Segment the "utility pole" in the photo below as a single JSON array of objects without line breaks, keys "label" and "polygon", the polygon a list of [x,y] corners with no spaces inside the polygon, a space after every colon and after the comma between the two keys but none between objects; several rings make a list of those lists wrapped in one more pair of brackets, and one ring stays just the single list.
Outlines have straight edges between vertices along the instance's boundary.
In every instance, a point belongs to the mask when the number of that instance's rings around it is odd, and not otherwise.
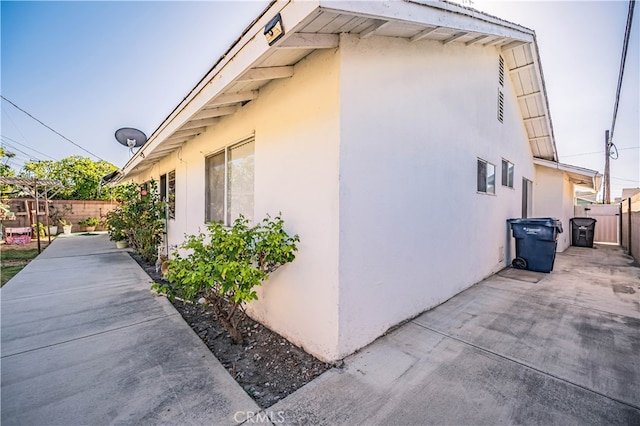
[{"label": "utility pole", "polygon": [[605,163],[604,178],[603,201],[604,204],[610,204],[610,145],[609,130],[605,130]]}]

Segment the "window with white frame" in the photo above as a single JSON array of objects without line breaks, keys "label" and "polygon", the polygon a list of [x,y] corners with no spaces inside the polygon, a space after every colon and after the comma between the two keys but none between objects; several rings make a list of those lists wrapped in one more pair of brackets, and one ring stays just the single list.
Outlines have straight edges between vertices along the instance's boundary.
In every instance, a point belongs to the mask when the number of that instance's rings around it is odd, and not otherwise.
[{"label": "window with white frame", "polygon": [[510,188],[514,188],[514,164],[508,161],[509,160],[502,159],[502,185]]},{"label": "window with white frame", "polygon": [[495,194],[495,165],[488,162],[479,158],[477,160],[477,191],[481,193]]},{"label": "window with white frame", "polygon": [[241,214],[249,220],[253,220],[254,194],[254,139],[250,138],[205,158],[206,192],[205,201],[206,205],[205,218],[207,222],[220,222],[226,225],[231,225]]},{"label": "window with white frame", "polygon": [[160,197],[163,202],[167,204],[167,217],[170,219],[175,219],[175,170],[160,176]]}]

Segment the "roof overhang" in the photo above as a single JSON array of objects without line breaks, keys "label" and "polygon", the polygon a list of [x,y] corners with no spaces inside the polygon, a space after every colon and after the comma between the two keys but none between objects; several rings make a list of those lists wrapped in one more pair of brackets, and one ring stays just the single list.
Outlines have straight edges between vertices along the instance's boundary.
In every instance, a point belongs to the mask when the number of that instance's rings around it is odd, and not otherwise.
[{"label": "roof overhang", "polygon": [[587,189],[593,192],[598,192],[602,182],[602,175],[597,171],[576,166],[540,159],[534,159],[534,164],[558,170],[564,173],[568,177],[569,181],[582,188]]},{"label": "roof overhang", "polygon": [[[275,1],[270,4],[151,135],[148,140],[125,165],[118,179],[123,179],[147,169],[197,136],[217,124],[222,117],[233,114],[245,105],[258,97],[260,88],[274,79],[288,78],[294,74],[294,65],[315,50],[338,48],[340,33],[356,34],[363,38],[374,36],[401,37],[413,42],[426,39],[448,44],[492,46],[502,53],[519,105],[524,126],[534,157],[558,161],[543,77],[534,31],[472,9],[446,2],[413,0],[381,1],[344,1],[308,0],[303,1]],[[265,27],[278,13],[281,17],[285,34],[270,46],[264,35]]]}]

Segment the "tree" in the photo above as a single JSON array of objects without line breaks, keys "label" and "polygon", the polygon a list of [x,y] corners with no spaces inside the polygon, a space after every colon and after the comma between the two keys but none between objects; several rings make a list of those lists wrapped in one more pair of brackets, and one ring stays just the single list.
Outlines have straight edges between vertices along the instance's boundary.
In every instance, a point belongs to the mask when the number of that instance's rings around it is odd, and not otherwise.
[{"label": "tree", "polygon": [[[8,162],[11,158],[15,157],[15,154],[0,147],[0,177],[14,177],[15,173],[13,169],[9,166]],[[11,187],[4,185],[0,185],[0,195],[4,196],[11,193]]]},{"label": "tree", "polygon": [[20,175],[24,177],[59,180],[64,188],[51,198],[60,199],[89,200],[107,200],[111,198],[111,188],[107,187],[100,188],[100,182],[102,177],[116,170],[116,166],[103,160],[94,161],[89,158],[80,156],[71,156],[58,161],[49,160],[39,161],[32,161],[25,163]]},{"label": "tree", "polygon": [[0,177],[12,177],[16,175],[12,168],[8,165],[8,161],[16,155],[10,151],[6,151],[4,148],[0,147]]}]

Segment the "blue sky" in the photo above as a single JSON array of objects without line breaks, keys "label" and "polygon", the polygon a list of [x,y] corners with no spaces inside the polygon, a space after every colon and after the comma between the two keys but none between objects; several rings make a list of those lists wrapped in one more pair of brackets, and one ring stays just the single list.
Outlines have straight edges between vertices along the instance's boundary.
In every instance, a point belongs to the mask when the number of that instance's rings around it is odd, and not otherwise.
[{"label": "blue sky", "polygon": [[[150,135],[266,5],[268,1],[138,2],[1,2],[1,91],[3,95],[67,137],[100,157],[122,167],[130,157],[129,151],[115,141],[113,134],[120,127],[136,127]],[[474,0],[473,7],[535,30],[537,34],[560,161],[601,171],[604,166],[604,131],[611,126],[620,59],[628,6],[628,1],[585,2],[529,1],[502,2]],[[614,139],[621,158],[611,162],[612,194],[617,197],[623,187],[640,187],[639,34],[640,17],[636,6],[633,28]],[[72,154],[89,155],[43,127],[2,100],[2,141],[19,156],[12,163],[18,166],[27,159],[59,159]]]}]

